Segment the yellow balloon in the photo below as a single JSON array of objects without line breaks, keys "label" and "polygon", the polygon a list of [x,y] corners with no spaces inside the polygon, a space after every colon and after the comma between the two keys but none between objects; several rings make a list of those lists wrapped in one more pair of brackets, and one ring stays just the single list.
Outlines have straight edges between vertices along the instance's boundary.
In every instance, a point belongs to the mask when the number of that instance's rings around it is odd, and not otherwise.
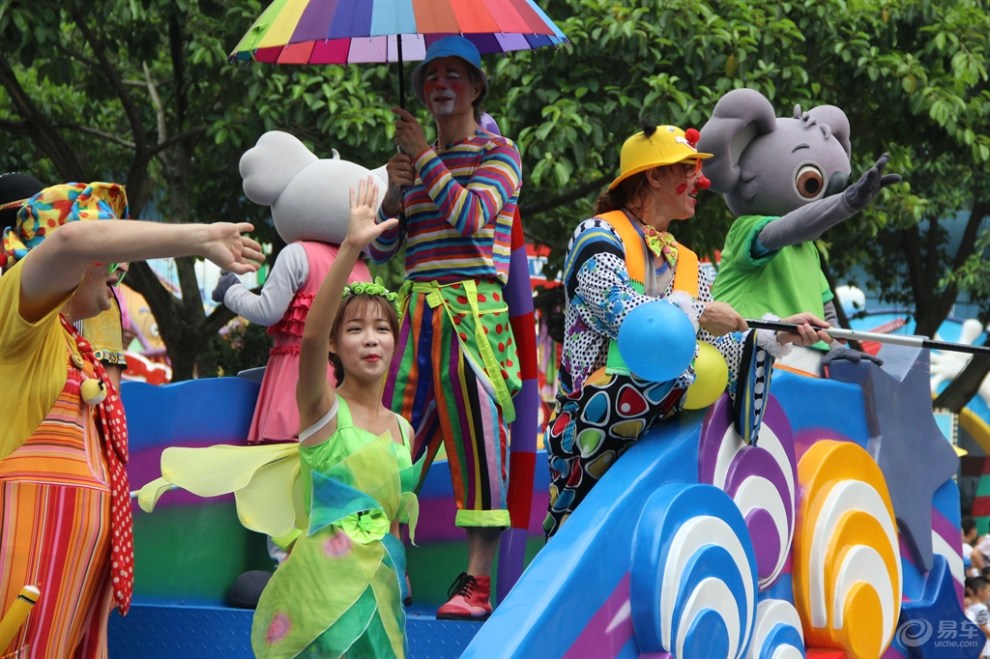
[{"label": "yellow balloon", "polygon": [[699,342],[698,354],[694,362],[696,380],[688,389],[685,395],[685,409],[701,409],[707,407],[716,401],[725,390],[728,383],[728,368],[724,358],[718,350],[710,344],[705,342]]}]

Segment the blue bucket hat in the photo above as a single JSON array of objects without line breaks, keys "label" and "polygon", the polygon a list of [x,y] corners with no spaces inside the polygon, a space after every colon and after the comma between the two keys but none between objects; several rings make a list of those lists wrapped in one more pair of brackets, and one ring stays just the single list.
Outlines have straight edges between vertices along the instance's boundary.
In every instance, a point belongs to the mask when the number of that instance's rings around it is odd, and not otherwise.
[{"label": "blue bucket hat", "polygon": [[486,96],[488,89],[487,77],[483,70],[480,54],[476,46],[465,37],[455,35],[441,38],[428,47],[424,59],[413,71],[411,75],[411,81],[413,89],[418,99],[425,104],[425,98],[423,92],[423,78],[427,65],[434,60],[447,57],[459,57],[475,70],[482,83],[482,91],[476,102],[482,101]]}]

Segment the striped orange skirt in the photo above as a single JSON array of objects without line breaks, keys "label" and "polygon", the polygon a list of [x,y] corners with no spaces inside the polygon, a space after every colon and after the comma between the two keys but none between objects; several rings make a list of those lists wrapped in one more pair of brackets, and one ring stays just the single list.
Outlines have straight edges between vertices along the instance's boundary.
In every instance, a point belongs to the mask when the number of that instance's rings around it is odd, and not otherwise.
[{"label": "striped orange skirt", "polygon": [[91,408],[81,401],[79,390],[82,374],[70,365],[66,385],[44,421],[26,443],[0,462],[0,612],[5,611],[25,584],[37,585],[41,592],[39,601],[9,647],[0,649],[3,658],[107,657],[107,625],[112,598],[110,579],[110,497],[107,473]]}]

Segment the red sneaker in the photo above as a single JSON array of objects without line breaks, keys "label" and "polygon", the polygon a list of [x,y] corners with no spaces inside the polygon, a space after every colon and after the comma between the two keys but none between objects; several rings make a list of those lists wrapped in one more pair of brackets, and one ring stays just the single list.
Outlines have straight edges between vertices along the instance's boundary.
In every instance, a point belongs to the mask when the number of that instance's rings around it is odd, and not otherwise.
[{"label": "red sneaker", "polygon": [[461,573],[448,591],[449,601],[438,609],[436,619],[481,621],[486,620],[492,612],[492,606],[490,602],[490,576],[472,576],[465,573]]}]

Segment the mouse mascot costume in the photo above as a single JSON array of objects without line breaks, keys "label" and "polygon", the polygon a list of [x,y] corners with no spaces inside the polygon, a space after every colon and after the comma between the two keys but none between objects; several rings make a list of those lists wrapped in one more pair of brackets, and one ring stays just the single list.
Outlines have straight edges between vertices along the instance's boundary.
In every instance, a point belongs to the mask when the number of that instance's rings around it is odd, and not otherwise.
[{"label": "mouse mascot costume", "polygon": [[702,127],[698,149],[715,155],[703,164],[703,172],[711,181],[711,190],[722,194],[729,209],[736,217],[726,239],[717,278],[712,289],[715,299],[731,304],[743,317],[758,318],[769,312],[782,317],[801,312],[811,312],[833,323],[836,319],[833,296],[821,268],[818,251],[813,242],[827,230],[863,210],[884,187],[902,180],[898,174],[883,174],[889,156],[885,154],[853,184],[848,186],[851,170],[850,126],[844,111],[828,104],[803,112],[796,106],[793,118],[778,118],[768,99],[754,89],[736,89],[725,94],[716,105],[709,121]]},{"label": "mouse mascot costume", "polygon": [[[298,139],[285,132],[269,131],[241,157],[240,168],[245,195],[253,202],[270,207],[276,230],[287,245],[279,254],[260,293],[253,293],[232,274],[224,274],[213,292],[214,299],[251,322],[267,326],[274,340],[249,433],[248,443],[296,440],[299,422],[295,399],[299,351],[304,322],[312,300],[335,258],[340,244],[346,236],[349,214],[349,191],[373,172],[360,165],[340,159],[336,152],[331,159],[319,159]],[[348,282],[372,280],[367,266],[359,261],[352,272]],[[385,182],[376,176],[380,189],[380,197],[384,195]],[[333,373],[329,370],[328,379],[333,387]]]}]

